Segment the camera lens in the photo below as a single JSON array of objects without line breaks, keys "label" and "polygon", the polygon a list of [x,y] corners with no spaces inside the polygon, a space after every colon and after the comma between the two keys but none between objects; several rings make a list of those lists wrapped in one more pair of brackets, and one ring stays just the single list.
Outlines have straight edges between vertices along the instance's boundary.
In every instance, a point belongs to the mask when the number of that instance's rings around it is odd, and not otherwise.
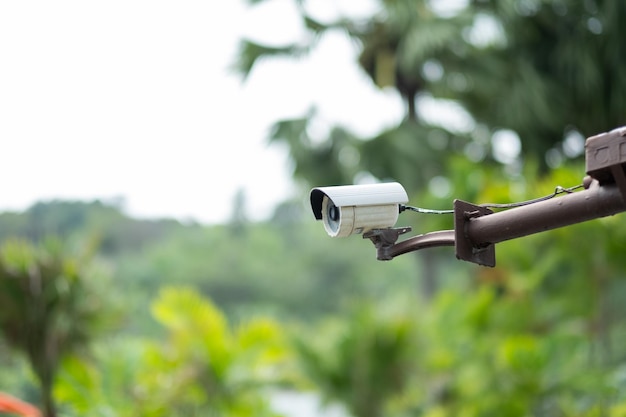
[{"label": "camera lens", "polygon": [[325,227],[331,235],[335,234],[339,231],[340,227],[341,219],[341,209],[334,204],[331,200],[324,196],[323,204],[323,208],[325,220]]},{"label": "camera lens", "polygon": [[333,221],[338,221],[340,216],[340,212],[338,208],[334,205],[330,205],[328,210],[329,218]]}]

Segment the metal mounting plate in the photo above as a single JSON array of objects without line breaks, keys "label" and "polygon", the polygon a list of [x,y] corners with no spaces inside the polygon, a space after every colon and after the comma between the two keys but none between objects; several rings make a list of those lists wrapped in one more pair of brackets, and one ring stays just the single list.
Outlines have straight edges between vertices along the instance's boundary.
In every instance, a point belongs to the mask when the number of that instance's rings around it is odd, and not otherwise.
[{"label": "metal mounting plate", "polygon": [[475,245],[467,236],[466,227],[472,218],[480,217],[494,213],[488,208],[484,207],[460,200],[454,200],[454,209],[455,249],[457,259],[474,263],[485,266],[495,267],[495,244],[489,244],[482,246]]}]

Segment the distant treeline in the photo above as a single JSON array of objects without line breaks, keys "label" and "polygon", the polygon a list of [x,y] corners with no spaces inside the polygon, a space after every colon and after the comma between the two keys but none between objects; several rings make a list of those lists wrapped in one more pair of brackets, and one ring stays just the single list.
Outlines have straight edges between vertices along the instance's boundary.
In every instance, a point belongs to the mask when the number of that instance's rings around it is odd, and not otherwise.
[{"label": "distant treeline", "polygon": [[381,263],[375,260],[373,247],[359,238],[330,242],[319,225],[303,218],[303,207],[298,203],[284,203],[277,208],[273,218],[266,222],[248,222],[244,216],[236,216],[224,225],[206,225],[169,219],[139,219],[127,216],[118,205],[97,200],[89,202],[54,200],[36,203],[25,211],[0,213],[0,241],[18,238],[36,242],[51,236],[81,244],[95,244],[98,256],[111,267],[115,291],[128,300],[125,304],[134,313],[128,320],[129,329],[140,330],[150,327],[149,313],[145,308],[163,285],[191,285],[210,297],[228,313],[238,316],[247,316],[259,311],[295,319],[327,315],[340,309],[348,300],[368,295],[374,296],[386,287],[413,285],[413,259],[400,260],[393,263]]}]

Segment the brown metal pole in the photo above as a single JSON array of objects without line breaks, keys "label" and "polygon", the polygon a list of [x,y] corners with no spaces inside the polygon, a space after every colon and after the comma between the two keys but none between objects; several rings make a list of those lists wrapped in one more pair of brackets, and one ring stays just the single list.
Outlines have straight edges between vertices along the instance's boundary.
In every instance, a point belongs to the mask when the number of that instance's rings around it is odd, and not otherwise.
[{"label": "brown metal pole", "polygon": [[477,247],[513,239],[594,219],[609,216],[626,211],[626,206],[619,189],[616,185],[606,185],[600,186],[597,181],[593,181],[588,189],[548,200],[479,217],[469,219],[465,231],[466,237]]}]

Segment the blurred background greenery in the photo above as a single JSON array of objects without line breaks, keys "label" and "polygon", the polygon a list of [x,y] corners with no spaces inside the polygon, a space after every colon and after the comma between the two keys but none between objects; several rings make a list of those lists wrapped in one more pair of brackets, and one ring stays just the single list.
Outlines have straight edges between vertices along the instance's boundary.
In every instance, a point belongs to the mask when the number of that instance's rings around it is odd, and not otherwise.
[{"label": "blurred background greenery", "polygon": [[[40,405],[46,416],[226,416],[305,415],[278,407],[274,399],[286,393],[319,397],[322,408],[314,412],[364,417],[395,416],[626,416],[626,261],[626,224],[619,215],[497,245],[497,268],[489,269],[456,261],[451,248],[434,249],[384,262],[376,261],[374,247],[359,238],[330,240],[308,211],[305,194],[312,185],[347,184],[371,179],[400,181],[418,206],[449,209],[454,197],[478,203],[519,201],[552,193],[556,186],[578,186],[584,176],[583,139],[626,123],[626,48],[620,24],[626,17],[626,4],[621,0],[474,0],[443,10],[435,0],[380,0],[380,13],[368,20],[318,21],[307,13],[306,1],[294,0],[310,33],[307,41],[278,46],[243,39],[235,67],[245,78],[259,60],[284,56],[294,59],[313,50],[323,35],[337,31],[349,35],[361,49],[357,63],[378,87],[394,90],[406,100],[405,120],[373,137],[363,137],[336,125],[322,138],[311,135],[316,108],[296,119],[276,121],[268,140],[287,145],[301,195],[278,206],[273,217],[263,222],[247,221],[244,195],[234,200],[231,221],[218,225],[134,219],[110,202],[43,201],[22,212],[0,213],[0,389]],[[444,123],[429,124],[423,116],[428,100],[445,100],[475,121],[469,131]],[[452,227],[451,217],[402,214],[399,223],[419,233]]]}]

